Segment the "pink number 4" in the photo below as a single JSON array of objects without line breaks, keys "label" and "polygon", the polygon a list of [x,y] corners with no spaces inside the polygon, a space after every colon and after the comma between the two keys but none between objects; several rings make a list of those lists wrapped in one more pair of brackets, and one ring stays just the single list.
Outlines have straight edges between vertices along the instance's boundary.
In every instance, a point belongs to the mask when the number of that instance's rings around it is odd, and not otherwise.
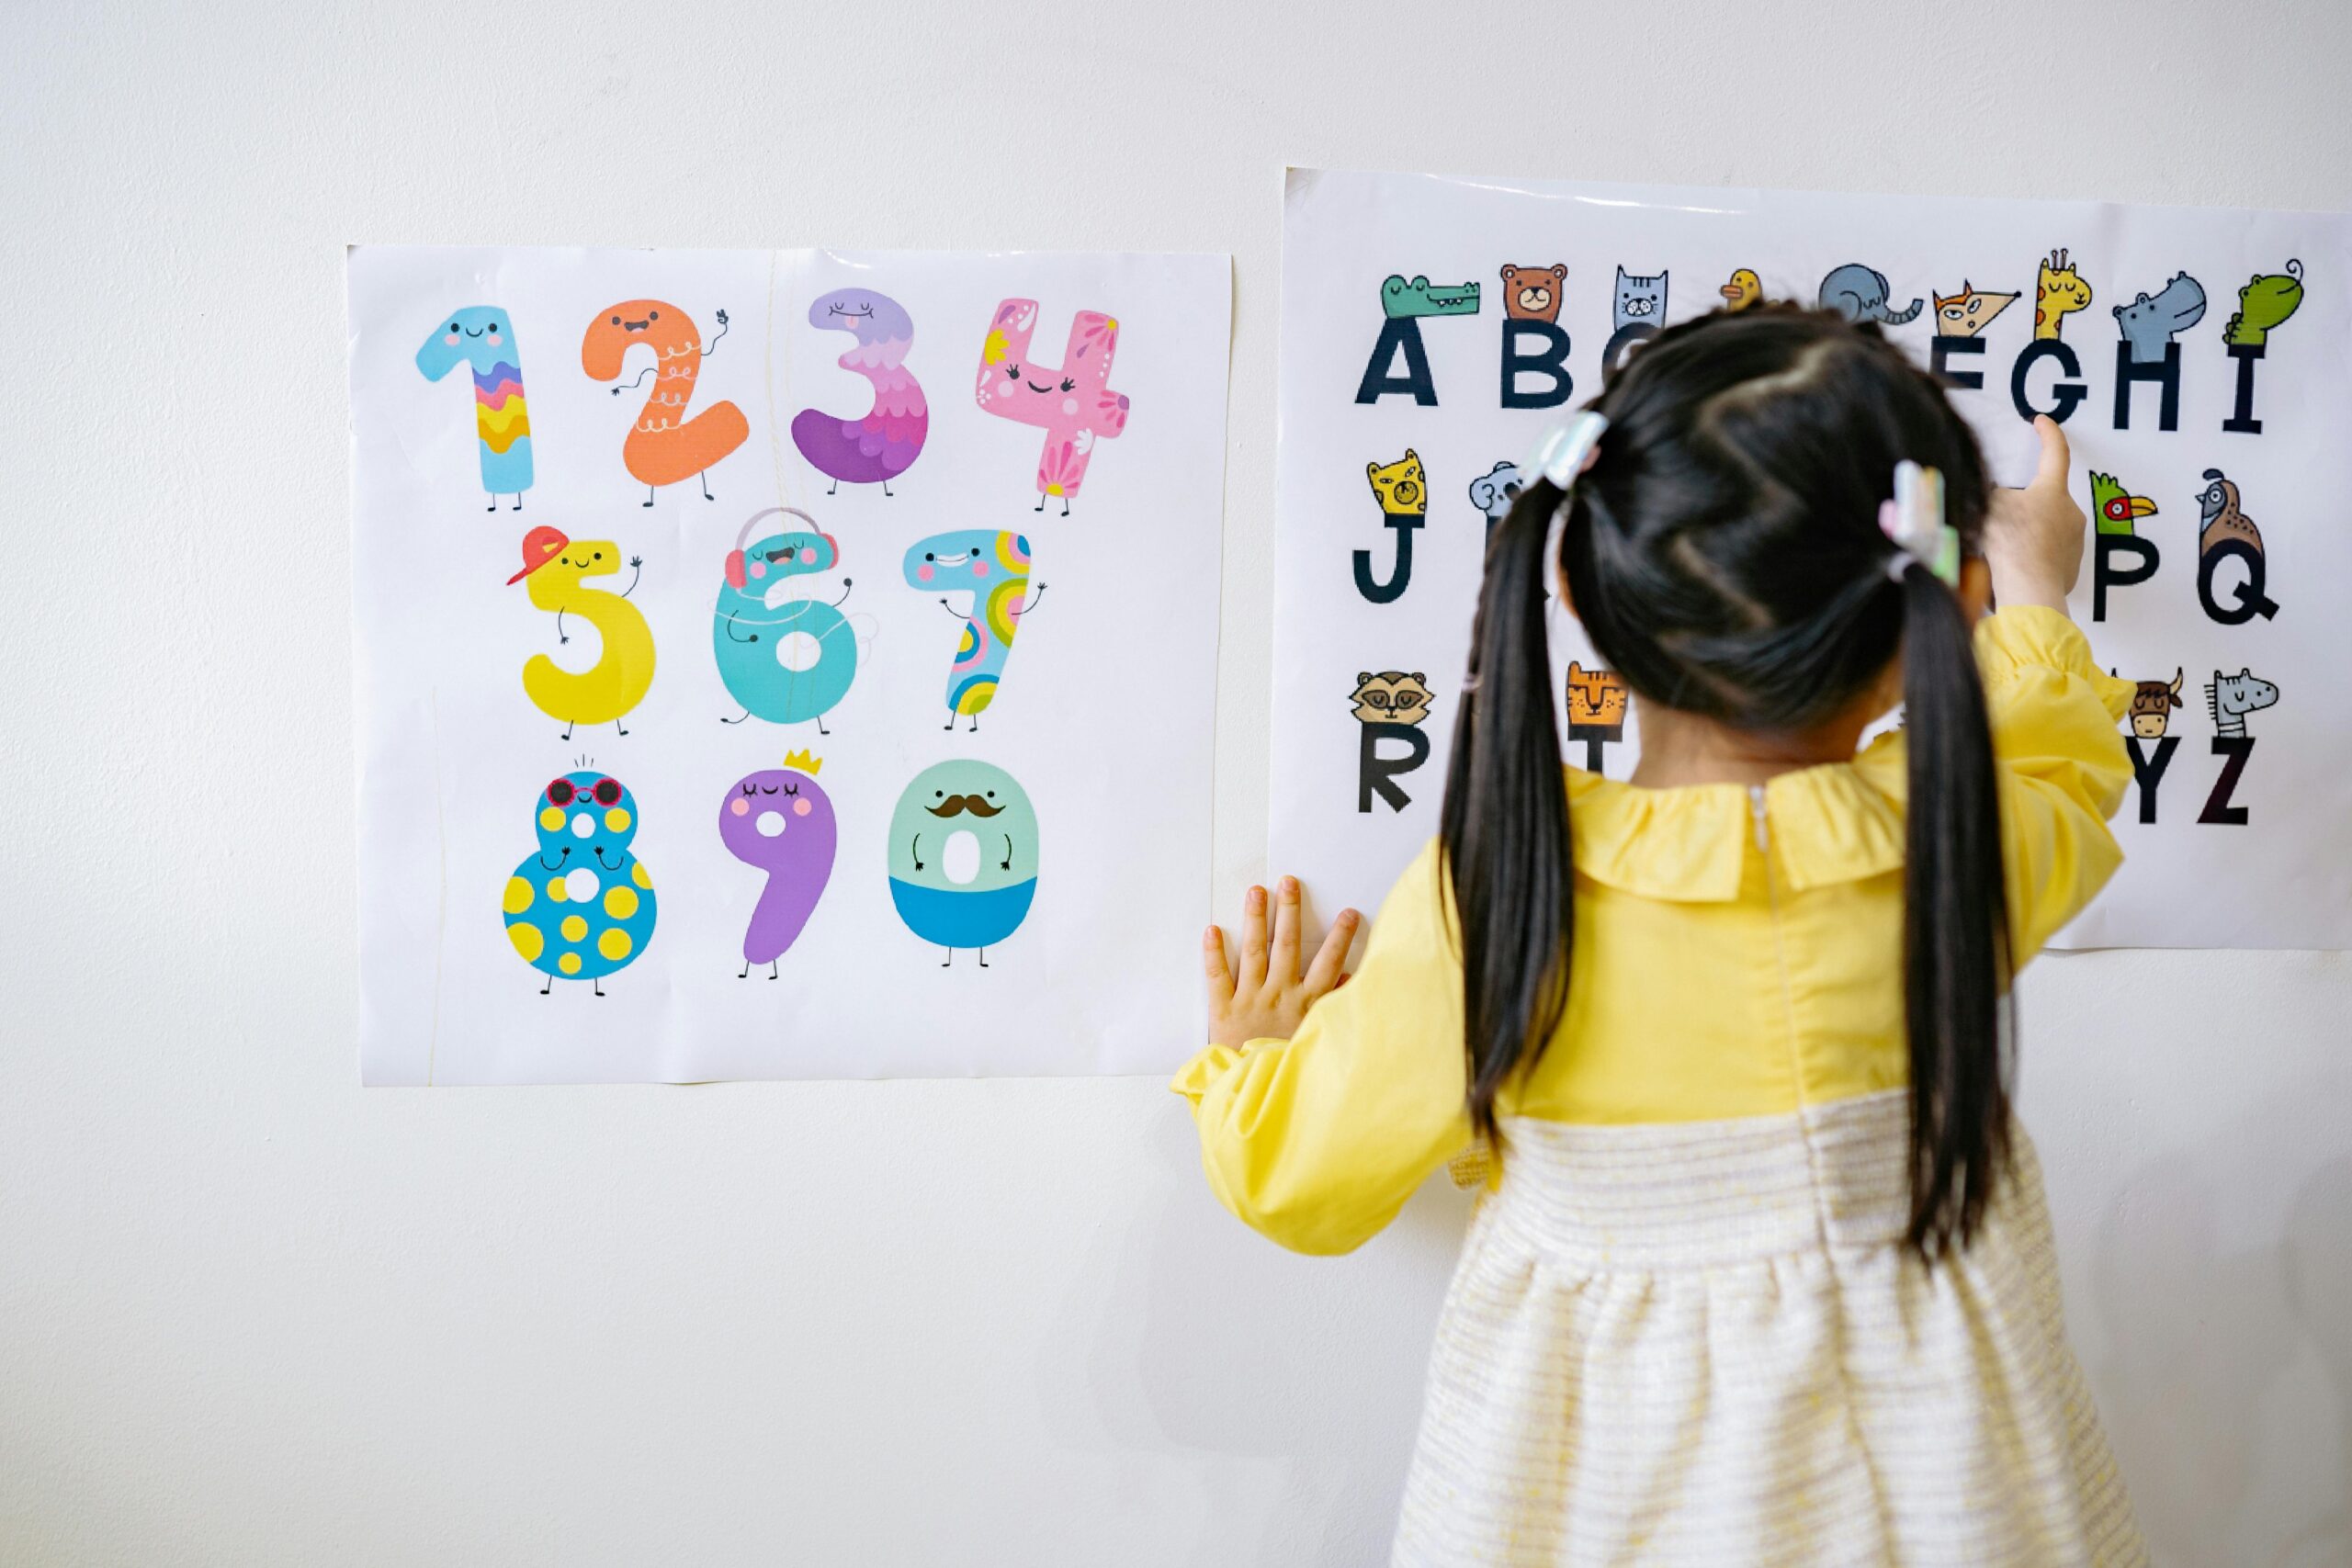
[{"label": "pink number 4", "polygon": [[1130,410],[1127,397],[1108,388],[1118,334],[1117,320],[1097,311],[1077,312],[1059,367],[1035,363],[1028,354],[1039,308],[1035,300],[1011,299],[999,304],[985,340],[976,388],[976,400],[982,411],[1045,431],[1045,443],[1035,479],[1041,513],[1048,497],[1061,497],[1064,515],[1081,486],[1096,440],[1121,434]]}]

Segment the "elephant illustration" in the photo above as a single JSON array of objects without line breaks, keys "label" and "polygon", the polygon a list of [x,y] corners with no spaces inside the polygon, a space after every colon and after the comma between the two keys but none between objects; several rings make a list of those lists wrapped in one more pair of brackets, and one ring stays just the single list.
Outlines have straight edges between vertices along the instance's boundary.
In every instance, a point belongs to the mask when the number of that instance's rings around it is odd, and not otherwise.
[{"label": "elephant illustration", "polygon": [[1871,321],[1889,325],[1904,324],[1917,317],[1925,302],[1917,297],[1900,313],[1887,310],[1888,285],[1885,276],[1858,262],[1838,266],[1826,276],[1820,288],[1819,304],[1822,309],[1835,310],[1851,321]]}]

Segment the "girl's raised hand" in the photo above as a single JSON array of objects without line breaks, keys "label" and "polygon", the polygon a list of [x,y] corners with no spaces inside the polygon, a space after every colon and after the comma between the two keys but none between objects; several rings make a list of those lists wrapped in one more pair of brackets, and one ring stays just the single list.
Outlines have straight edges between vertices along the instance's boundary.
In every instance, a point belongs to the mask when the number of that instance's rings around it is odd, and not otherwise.
[{"label": "girl's raised hand", "polygon": [[1310,964],[1301,973],[1301,891],[1295,877],[1280,879],[1271,945],[1268,933],[1266,888],[1252,886],[1247,892],[1241,929],[1238,974],[1228,966],[1223,931],[1212,924],[1203,938],[1212,1043],[1238,1047],[1253,1039],[1290,1039],[1312,1004],[1345,980],[1341,969],[1361,918],[1353,908],[1340,910]]},{"label": "girl's raised hand", "polygon": [[2066,438],[2057,422],[2043,414],[2033,422],[2041,442],[2040,462],[2033,479],[2021,490],[1996,490],[1983,545],[1996,601],[2000,605],[2040,604],[2066,613],[2066,597],[2077,581],[2085,550],[2087,520],[2070,490],[2070,452]]}]

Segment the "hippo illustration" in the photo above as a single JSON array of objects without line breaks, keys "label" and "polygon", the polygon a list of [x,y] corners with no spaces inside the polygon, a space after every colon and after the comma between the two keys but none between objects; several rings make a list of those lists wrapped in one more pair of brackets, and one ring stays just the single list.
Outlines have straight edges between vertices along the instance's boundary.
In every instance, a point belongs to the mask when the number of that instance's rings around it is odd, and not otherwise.
[{"label": "hippo illustration", "polygon": [[2134,363],[2161,363],[2171,337],[2196,325],[2206,312],[2207,298],[2199,281],[2183,272],[2177,273],[2154,299],[2143,290],[2131,304],[2111,307]]},{"label": "hippo illustration", "polygon": [[1836,310],[1851,321],[1871,321],[1889,325],[1906,323],[1916,318],[1924,307],[1924,300],[1916,297],[1905,310],[1894,313],[1887,310],[1888,282],[1883,275],[1861,264],[1852,263],[1838,266],[1826,276],[1819,290],[1819,307]]}]

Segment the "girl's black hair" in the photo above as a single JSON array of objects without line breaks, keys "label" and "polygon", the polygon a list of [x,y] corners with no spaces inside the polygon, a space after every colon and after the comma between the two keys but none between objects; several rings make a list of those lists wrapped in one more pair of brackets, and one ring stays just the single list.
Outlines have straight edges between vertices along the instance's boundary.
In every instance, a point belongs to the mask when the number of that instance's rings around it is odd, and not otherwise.
[{"label": "girl's black hair", "polygon": [[1902,458],[1942,471],[1948,520],[1972,552],[1982,536],[1990,491],[1980,448],[1938,383],[1879,333],[1830,313],[1781,306],[1716,313],[1666,329],[1610,376],[1593,405],[1610,420],[1594,465],[1568,491],[1536,477],[1492,537],[1446,782],[1441,832],[1464,959],[1469,1107],[1476,1125],[1491,1135],[1497,1093],[1512,1073],[1539,1060],[1566,1009],[1574,942],[1573,854],[1544,625],[1551,529],[1559,523],[1556,562],[1595,652],[1644,699],[1758,733],[1798,733],[1838,716],[1901,656],[1908,767],[1904,976],[1911,1075],[1909,1244],[1930,1261],[1971,1239],[2009,1151],[2009,1100],[2002,1012],[2009,954],[1992,746],[1969,627],[1956,595],[1922,565],[1890,577],[1894,550],[1878,522]]}]

